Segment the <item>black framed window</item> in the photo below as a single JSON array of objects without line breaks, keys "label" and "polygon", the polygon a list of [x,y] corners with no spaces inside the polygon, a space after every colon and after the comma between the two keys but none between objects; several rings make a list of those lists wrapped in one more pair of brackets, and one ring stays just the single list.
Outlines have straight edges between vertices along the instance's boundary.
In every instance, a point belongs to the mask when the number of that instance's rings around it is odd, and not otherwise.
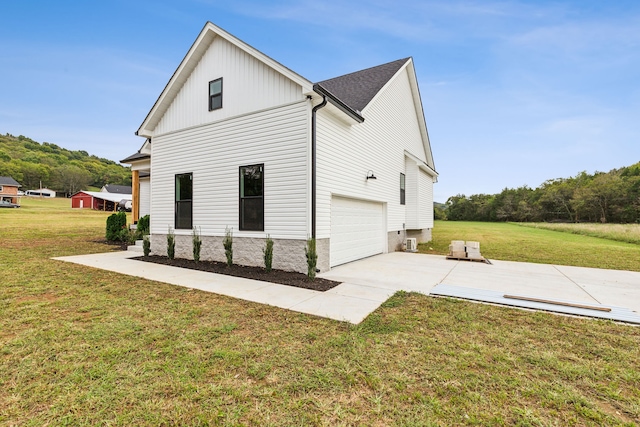
[{"label": "black framed window", "polygon": [[209,111],[210,111],[222,108],[222,78],[219,78],[210,82],[209,83]]},{"label": "black framed window", "polygon": [[264,231],[264,164],[257,164],[259,165],[241,166],[239,169],[239,230]]},{"label": "black framed window", "polygon": [[401,173],[400,174],[400,203],[401,205],[405,205],[406,200],[406,196],[405,189],[406,189],[405,184],[406,179],[405,178],[405,174]]},{"label": "black framed window", "polygon": [[193,180],[192,173],[176,174],[175,177],[175,229],[192,229],[192,207],[193,185]]}]

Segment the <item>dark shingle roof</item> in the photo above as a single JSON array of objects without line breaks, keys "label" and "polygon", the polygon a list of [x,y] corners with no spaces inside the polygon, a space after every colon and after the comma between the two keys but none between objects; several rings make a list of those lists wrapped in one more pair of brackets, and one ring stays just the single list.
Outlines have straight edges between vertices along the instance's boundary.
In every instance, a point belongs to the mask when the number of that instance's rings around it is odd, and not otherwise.
[{"label": "dark shingle roof", "polygon": [[132,187],[130,186],[120,185],[106,184],[105,186],[105,190],[110,193],[127,194],[132,194]]},{"label": "dark shingle roof", "polygon": [[382,88],[410,58],[405,58],[385,64],[330,79],[317,83],[355,111],[362,111],[373,98]]},{"label": "dark shingle roof", "polygon": [[21,185],[11,177],[0,177],[0,185],[12,186],[21,187]]},{"label": "dark shingle roof", "polygon": [[122,163],[131,163],[131,161],[139,160],[143,159],[150,158],[150,154],[143,154],[139,152],[137,152],[124,159],[119,162]]}]

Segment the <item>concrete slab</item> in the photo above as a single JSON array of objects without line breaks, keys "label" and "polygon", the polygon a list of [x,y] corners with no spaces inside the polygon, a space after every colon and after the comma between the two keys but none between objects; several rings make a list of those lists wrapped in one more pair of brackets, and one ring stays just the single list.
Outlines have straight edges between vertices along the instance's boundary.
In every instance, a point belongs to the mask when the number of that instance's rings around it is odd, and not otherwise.
[{"label": "concrete slab", "polygon": [[353,284],[351,283],[342,283],[336,287],[325,292],[328,294],[332,294],[353,297],[377,301],[381,303],[385,301],[394,294],[396,290],[387,288]]},{"label": "concrete slab", "polygon": [[556,266],[558,270],[569,277],[582,289],[591,295],[602,304],[626,307],[636,312],[640,313],[640,272],[636,272],[613,270],[607,270],[566,266]]},{"label": "concrete slab", "polygon": [[467,287],[510,293],[522,293],[540,295],[544,295],[548,298],[556,298],[588,302],[599,302],[577,285],[568,277],[552,265],[520,263],[503,261],[492,261],[492,265],[477,263],[463,262],[446,278],[446,283]]},{"label": "concrete slab", "polygon": [[379,307],[381,303],[380,301],[358,298],[354,297],[331,294],[325,292],[310,299],[290,307],[291,310],[297,311],[318,316],[349,322],[355,324],[362,322],[368,315]]},{"label": "concrete slab", "polygon": [[246,279],[137,261],[129,259],[140,254],[132,251],[106,253],[56,258],[56,259],[166,283],[197,289],[336,320],[359,323],[395,292],[401,290],[429,294],[433,287],[444,282],[451,285],[505,293],[533,295],[541,298],[577,301],[623,307],[640,313],[640,272],[619,271],[492,260],[493,265],[483,263],[449,260],[442,256],[395,252],[376,256],[339,266],[318,276],[344,283],[326,293]]}]

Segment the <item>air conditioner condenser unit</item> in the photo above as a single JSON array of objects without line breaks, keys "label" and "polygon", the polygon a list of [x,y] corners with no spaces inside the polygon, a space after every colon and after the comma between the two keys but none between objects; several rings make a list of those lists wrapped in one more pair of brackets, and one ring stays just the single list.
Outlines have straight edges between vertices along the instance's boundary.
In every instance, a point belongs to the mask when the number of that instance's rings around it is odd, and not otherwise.
[{"label": "air conditioner condenser unit", "polygon": [[415,238],[407,238],[405,242],[405,251],[410,252],[417,252],[417,239]]}]

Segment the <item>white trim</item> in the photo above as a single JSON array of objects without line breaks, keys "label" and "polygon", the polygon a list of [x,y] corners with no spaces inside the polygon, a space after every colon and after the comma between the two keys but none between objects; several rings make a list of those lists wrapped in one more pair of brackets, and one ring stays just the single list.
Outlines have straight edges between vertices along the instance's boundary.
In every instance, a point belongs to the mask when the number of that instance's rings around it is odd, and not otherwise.
[{"label": "white trim", "polygon": [[422,160],[417,157],[406,150],[404,150],[404,152],[405,156],[410,158],[412,160],[423,170],[433,177],[436,178],[440,175],[434,170],[426,163]]}]

